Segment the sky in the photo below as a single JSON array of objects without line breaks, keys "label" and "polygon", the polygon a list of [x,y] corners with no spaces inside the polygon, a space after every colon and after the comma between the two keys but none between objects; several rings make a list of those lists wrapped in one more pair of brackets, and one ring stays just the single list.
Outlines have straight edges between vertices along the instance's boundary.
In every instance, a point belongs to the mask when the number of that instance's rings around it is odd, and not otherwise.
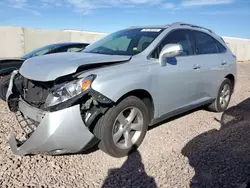
[{"label": "sky", "polygon": [[155,25],[164,25],[176,22],[182,22],[200,25],[209,28],[221,36],[225,36],[250,39],[250,0],[0,0],[0,26],[18,26],[32,28],[55,30],[61,30],[68,29],[110,33],[132,26]]}]

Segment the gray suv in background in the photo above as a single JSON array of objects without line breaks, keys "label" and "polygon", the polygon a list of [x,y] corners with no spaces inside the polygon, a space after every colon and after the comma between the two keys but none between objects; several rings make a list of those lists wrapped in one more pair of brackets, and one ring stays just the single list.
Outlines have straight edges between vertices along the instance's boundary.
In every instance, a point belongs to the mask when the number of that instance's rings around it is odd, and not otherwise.
[{"label": "gray suv in background", "polygon": [[14,112],[25,134],[18,141],[12,133],[8,139],[12,150],[17,155],[37,154],[56,155],[70,153],[76,153],[89,148],[96,144],[106,153],[115,157],[123,157],[140,146],[146,134],[148,127],[160,122],[163,120],[200,106],[205,106],[212,111],[221,112],[227,108],[236,83],[236,58],[228,48],[222,38],[210,30],[199,26],[183,23],[174,23],[169,25],[159,26],[133,27],[113,33],[92,44],[80,53],[61,53],[35,57],[26,61],[19,70],[12,73],[6,99],[8,103],[10,110]]}]

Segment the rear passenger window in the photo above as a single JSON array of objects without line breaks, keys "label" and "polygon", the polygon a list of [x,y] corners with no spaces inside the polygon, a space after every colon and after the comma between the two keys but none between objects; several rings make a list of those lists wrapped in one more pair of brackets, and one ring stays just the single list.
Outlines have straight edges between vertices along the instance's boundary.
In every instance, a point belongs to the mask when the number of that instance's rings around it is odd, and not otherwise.
[{"label": "rear passenger window", "polygon": [[194,32],[194,34],[196,42],[196,54],[213,54],[220,53],[220,48],[217,41],[215,39],[208,35],[204,33],[200,32]]}]

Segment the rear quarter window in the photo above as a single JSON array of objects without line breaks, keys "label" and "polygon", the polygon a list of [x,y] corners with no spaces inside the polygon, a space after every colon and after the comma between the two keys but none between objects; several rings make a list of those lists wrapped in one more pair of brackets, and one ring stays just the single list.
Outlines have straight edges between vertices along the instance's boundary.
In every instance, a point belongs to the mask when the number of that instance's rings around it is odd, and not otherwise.
[{"label": "rear quarter window", "polygon": [[218,42],[217,41],[218,48],[219,46],[220,53],[225,53],[227,51],[226,47],[225,47],[221,44]]}]

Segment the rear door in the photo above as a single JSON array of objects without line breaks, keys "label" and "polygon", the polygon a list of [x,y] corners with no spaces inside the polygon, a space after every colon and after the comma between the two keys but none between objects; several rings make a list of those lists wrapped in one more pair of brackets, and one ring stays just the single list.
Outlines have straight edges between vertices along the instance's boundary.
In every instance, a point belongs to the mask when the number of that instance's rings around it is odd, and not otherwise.
[{"label": "rear door", "polygon": [[213,37],[206,33],[198,31],[193,31],[196,47],[195,51],[196,55],[195,59],[197,63],[200,67],[200,71],[202,75],[200,79],[201,79],[202,83],[201,88],[201,97],[204,98],[215,98],[217,93],[217,89],[218,89],[222,81],[223,77],[223,71],[228,62],[226,61],[225,56],[226,48],[215,39]]}]

